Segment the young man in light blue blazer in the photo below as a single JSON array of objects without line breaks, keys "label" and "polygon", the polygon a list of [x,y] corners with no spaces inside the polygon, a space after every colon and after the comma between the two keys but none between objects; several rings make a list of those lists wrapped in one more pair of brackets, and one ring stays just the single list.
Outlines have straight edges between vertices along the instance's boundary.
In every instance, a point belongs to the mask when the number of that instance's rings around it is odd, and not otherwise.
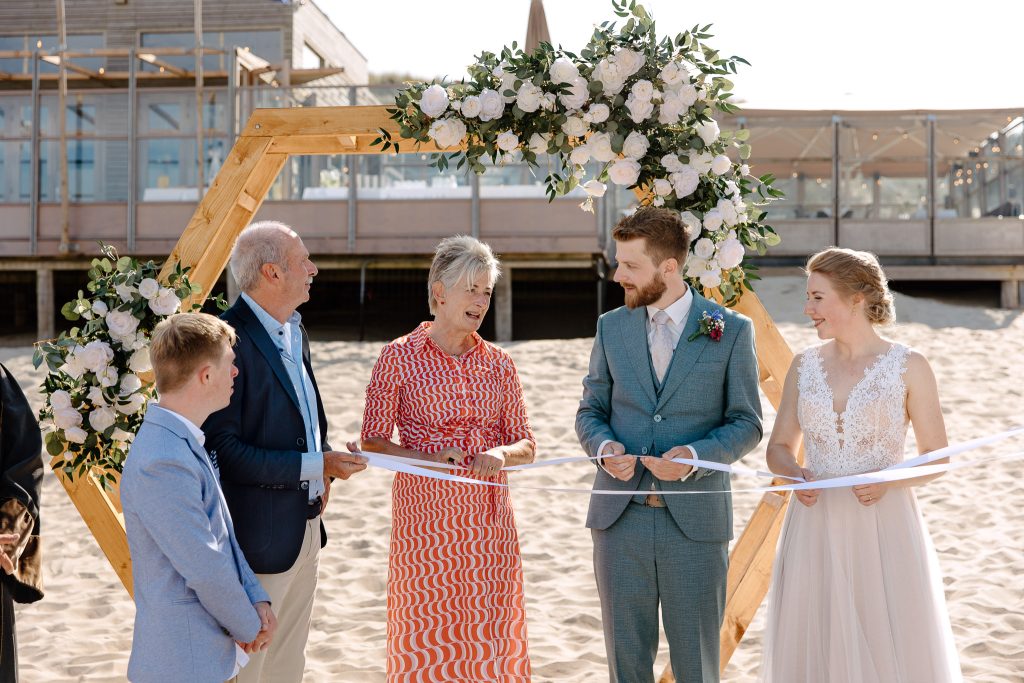
[{"label": "young man in light blue blazer", "polygon": [[[625,288],[625,305],[600,317],[576,423],[577,436],[589,456],[607,455],[599,465],[594,489],[634,492],[630,495],[592,495],[587,521],[593,537],[595,574],[600,598],[611,682],[653,683],[659,635],[659,604],[676,680],[709,683],[719,681],[719,641],[725,601],[729,541],[733,534],[729,474],[671,461],[678,458],[732,463],[754,448],[763,435],[752,321],[707,299],[689,287],[682,276],[691,238],[677,211],[645,207],[620,221],[613,231],[618,261],[614,279]],[[704,318],[721,321],[712,329],[700,326]],[[700,492],[693,495],[662,495],[682,491]]]},{"label": "young man in light blue blazer", "polygon": [[217,467],[203,447],[204,436],[199,427],[211,413],[228,405],[237,371],[233,363],[235,335],[230,325],[208,314],[185,313],[172,316],[155,327],[150,352],[161,402],[151,403],[126,460],[121,485],[121,496],[133,569],[134,595],[137,611],[127,677],[134,683],[221,683],[235,676],[251,653],[266,649],[275,633],[276,621],[267,595],[247,563],[237,543],[230,514],[221,491]]}]

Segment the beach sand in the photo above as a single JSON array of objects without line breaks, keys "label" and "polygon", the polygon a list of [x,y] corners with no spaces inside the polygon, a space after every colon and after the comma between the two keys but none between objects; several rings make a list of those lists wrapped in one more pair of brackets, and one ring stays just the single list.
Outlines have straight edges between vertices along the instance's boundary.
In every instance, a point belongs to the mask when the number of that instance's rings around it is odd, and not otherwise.
[{"label": "beach sand", "polygon": [[[974,682],[1024,682],[1024,461],[1017,460],[959,470],[919,490],[918,496],[940,558],[948,603],[965,679]],[[19,655],[23,682],[124,681],[135,608],[59,483],[48,470],[44,482],[42,515],[46,599],[18,608]],[[384,680],[385,590],[390,519],[390,474],[376,469],[335,485],[325,521],[331,539],[321,555],[319,587],[307,653],[306,681],[367,682]],[[520,490],[513,493],[525,571],[531,655],[535,681],[586,682],[608,680],[599,605],[592,572],[590,532],[583,527],[588,496]],[[1024,424],[1024,313],[962,306],[897,295],[898,325],[884,331],[886,337],[912,346],[929,357],[938,379],[950,442],[958,442]],[[581,454],[572,426],[592,339],[517,342],[505,345],[517,363],[539,446],[538,459]],[[314,342],[312,356],[336,446],[359,433],[364,388],[382,343]],[[758,293],[794,351],[816,343],[816,334],[802,315],[804,282],[798,278],[774,278],[761,283]],[[755,682],[761,654],[763,606],[727,669],[724,681]],[[593,466],[583,463],[517,474],[513,484],[590,488]],[[40,372],[32,369],[30,348],[0,349],[0,358],[14,373],[38,408]],[[737,537],[760,496],[741,492],[734,495]],[[764,448],[775,414],[764,399],[766,437],[743,464],[763,468]],[[1024,449],[1024,439],[1014,439],[984,451],[1008,453]],[[668,660],[664,639],[655,668],[660,672]],[[916,453],[911,435],[906,452]],[[735,488],[750,487],[746,479]]]}]

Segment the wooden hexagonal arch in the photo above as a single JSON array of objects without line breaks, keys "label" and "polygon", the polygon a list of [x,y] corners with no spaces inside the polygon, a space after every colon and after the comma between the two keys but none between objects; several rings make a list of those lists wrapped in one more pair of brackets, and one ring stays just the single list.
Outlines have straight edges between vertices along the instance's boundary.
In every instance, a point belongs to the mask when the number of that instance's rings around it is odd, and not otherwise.
[{"label": "wooden hexagonal arch", "polygon": [[[383,106],[355,106],[347,107],[276,109],[257,110],[248,122],[166,262],[161,277],[165,277],[176,262],[192,268],[191,278],[204,288],[194,298],[204,300],[227,264],[234,239],[249,224],[290,155],[378,154],[380,149],[370,145],[381,129],[389,131],[394,139],[400,140],[399,130]],[[721,634],[721,669],[725,667],[767,591],[775,549],[787,503],[785,494],[769,493],[764,495],[733,549],[730,559],[725,618]],[[88,477],[72,483],[62,479],[67,491],[127,589],[131,592],[131,568],[122,516],[116,503]],[[784,379],[794,356],[755,294],[747,292],[735,309],[754,321],[762,390],[777,409],[779,405]],[[410,143],[402,152],[439,151],[435,145]],[[669,669],[662,674],[661,681],[674,680]]]}]

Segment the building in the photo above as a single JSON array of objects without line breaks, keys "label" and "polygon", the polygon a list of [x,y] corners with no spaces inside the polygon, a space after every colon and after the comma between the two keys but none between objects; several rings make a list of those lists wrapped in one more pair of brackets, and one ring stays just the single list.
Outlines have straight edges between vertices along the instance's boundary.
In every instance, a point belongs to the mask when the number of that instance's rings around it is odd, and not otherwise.
[{"label": "building", "polygon": [[[22,341],[53,336],[60,305],[82,287],[87,264],[102,240],[124,252],[161,259],[169,253],[250,112],[257,107],[316,106],[389,102],[395,86],[370,86],[365,58],[313,3],[272,0],[202,0],[202,63],[197,65],[194,17],[189,4],[151,0],[77,0],[67,3],[67,50],[61,54],[52,0],[25,0],[0,6],[0,282],[12,333]],[[544,168],[535,174],[522,165],[508,164],[480,176],[436,172],[425,155],[291,157],[258,215],[295,225],[321,266],[320,284],[304,311],[322,335],[337,338],[390,337],[408,329],[427,314],[423,270],[439,237],[461,232],[485,238],[503,257],[506,270],[484,331],[501,339],[591,335],[597,312],[621,301],[621,291],[608,283],[610,226],[634,200],[629,190],[609,191],[593,214],[578,210],[579,196],[547,202],[543,192]],[[762,259],[765,270],[793,269],[812,251],[831,244],[876,250],[894,279],[962,279],[1001,282],[1003,305],[1019,307],[1024,273],[1022,111],[902,112],[818,112],[746,111],[722,128],[750,128],[757,173],[773,172],[788,197],[768,210],[785,242]],[[63,58],[68,84],[62,108],[58,75]],[[68,192],[61,196],[61,166],[66,163]],[[214,289],[231,289],[226,279]]]}]

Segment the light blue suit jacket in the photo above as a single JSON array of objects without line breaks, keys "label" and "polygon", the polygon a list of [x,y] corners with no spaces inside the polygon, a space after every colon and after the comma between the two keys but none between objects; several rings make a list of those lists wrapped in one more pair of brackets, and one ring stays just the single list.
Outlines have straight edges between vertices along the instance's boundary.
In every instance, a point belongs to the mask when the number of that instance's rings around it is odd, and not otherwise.
[{"label": "light blue suit jacket", "polygon": [[261,627],[254,603],[270,600],[239,549],[216,471],[207,454],[179,418],[154,404],[150,406],[125,462],[121,486],[121,498],[133,568],[134,595],[137,611],[127,677],[135,683],[222,683],[232,675],[236,656],[235,641],[252,642]]},{"label": "light blue suit jacket", "polygon": [[[621,442],[629,455],[660,455],[675,446],[692,445],[700,459],[730,464],[754,448],[763,436],[752,323],[749,319],[695,293],[691,309],[662,386],[658,387],[653,373],[647,338],[647,308],[618,308],[599,317],[590,365],[576,419],[576,433],[587,454],[593,456],[604,439]],[[719,494],[664,496],[670,512],[683,533],[693,541],[726,542],[732,537],[732,513],[729,474],[702,469],[685,482],[657,482],[662,490],[694,490],[723,491]],[[593,495],[586,523],[591,529],[608,529],[629,505],[629,496]],[[712,342],[706,334],[687,341],[698,329],[703,312],[721,311],[725,317],[722,340]],[[594,488],[635,492],[645,469],[639,461],[632,479],[623,483],[599,468]]]}]

